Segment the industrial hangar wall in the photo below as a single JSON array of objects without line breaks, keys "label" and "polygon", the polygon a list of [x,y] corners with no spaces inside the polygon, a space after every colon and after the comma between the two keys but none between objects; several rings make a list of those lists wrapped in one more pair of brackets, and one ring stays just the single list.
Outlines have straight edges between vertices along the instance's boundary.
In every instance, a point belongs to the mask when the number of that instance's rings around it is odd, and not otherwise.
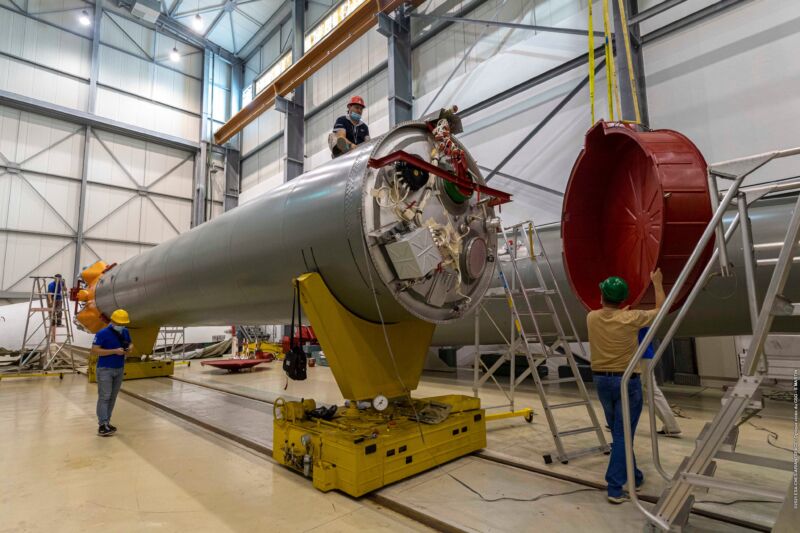
[{"label": "industrial hangar wall", "polygon": [[[711,162],[787,146],[800,134],[797,76],[791,51],[800,46],[800,3],[777,0],[763,0],[743,3],[663,38],[646,42],[643,49],[651,126],[676,129],[691,138]],[[415,117],[430,106],[457,103],[465,110],[499,93],[587,52],[586,39],[582,36],[458,23],[443,28],[443,22],[421,16],[412,19]],[[585,86],[491,181],[496,187],[513,192],[516,200],[502,211],[509,222],[533,217],[542,224],[559,220],[564,187],[591,120],[588,106],[589,90]],[[374,29],[307,82],[306,166],[311,169],[328,159],[325,137],[349,94],[363,94],[369,106],[365,117],[375,135],[388,129],[385,38]],[[586,63],[577,68],[465,117],[462,138],[486,173],[496,166],[587,74]],[[587,4],[585,0],[496,0],[465,2],[442,0],[421,5],[419,13],[573,28],[587,28]],[[259,193],[282,183],[282,115],[271,110],[245,136],[242,191],[258,186]],[[714,3],[714,0],[691,0],[641,24],[643,36]],[[596,119],[607,117],[604,71],[597,77]],[[786,176],[789,168],[776,164],[761,179]],[[595,30],[602,30],[599,15],[603,3],[595,1]],[[654,6],[659,0],[639,0],[639,10]],[[464,51],[472,49],[464,61]]]},{"label": "industrial hangar wall", "polygon": [[[230,95],[230,65],[198,49],[131,20],[130,15],[109,7],[102,13],[96,71],[92,69],[93,27],[80,25],[76,9],[52,14],[46,3],[31,2],[28,11],[20,12],[19,3],[0,2],[0,181],[0,304],[29,298],[30,276],[60,273],[72,282],[76,260],[83,266],[101,258],[108,262],[121,262],[189,228],[192,209],[195,156],[203,113],[222,123],[229,117]],[[202,110],[204,66],[219,74],[209,82],[217,104]],[[85,125],[94,116],[120,125],[113,131]],[[221,194],[209,204],[209,216],[222,211],[221,184],[216,185]],[[126,127],[149,132],[150,141],[124,134]],[[180,62],[169,61],[169,53],[175,46],[181,55]],[[82,182],[85,178],[85,210],[80,210]],[[31,107],[19,106],[20,98],[32,101]],[[96,86],[96,97],[91,98],[93,81]],[[176,142],[160,143],[161,136]]]}]

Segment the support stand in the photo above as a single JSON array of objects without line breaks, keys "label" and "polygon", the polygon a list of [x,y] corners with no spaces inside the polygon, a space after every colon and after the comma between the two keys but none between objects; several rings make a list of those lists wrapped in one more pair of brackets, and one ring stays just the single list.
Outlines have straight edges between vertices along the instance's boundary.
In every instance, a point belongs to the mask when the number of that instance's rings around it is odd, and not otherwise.
[{"label": "support stand", "polygon": [[417,319],[391,324],[375,324],[355,316],[340,304],[330,292],[319,274],[311,273],[298,277],[302,304],[324,351],[343,396],[349,399],[347,407],[330,420],[311,417],[316,405],[313,399],[289,403],[280,398],[275,402],[273,457],[279,462],[311,478],[315,487],[324,491],[337,489],[353,496],[360,496],[381,487],[481,449],[486,445],[485,418],[479,399],[460,395],[439,396],[425,399],[412,399],[409,393],[417,387],[435,326]]}]

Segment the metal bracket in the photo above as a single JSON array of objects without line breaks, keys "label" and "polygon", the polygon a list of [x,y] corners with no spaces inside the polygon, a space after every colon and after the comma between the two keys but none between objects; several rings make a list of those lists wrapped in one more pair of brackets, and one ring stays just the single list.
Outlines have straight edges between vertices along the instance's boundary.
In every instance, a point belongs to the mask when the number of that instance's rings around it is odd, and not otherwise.
[{"label": "metal bracket", "polygon": [[409,164],[435,175],[460,187],[460,188],[472,191],[492,197],[492,199],[489,203],[489,206],[500,205],[511,201],[511,195],[502,191],[461,178],[427,162],[416,156],[400,150],[378,159],[373,158],[369,159],[368,163],[369,167],[375,169],[383,167],[396,161],[404,161]]},{"label": "metal bracket", "polygon": [[[378,22],[377,31],[386,37],[390,37],[409,31],[408,20],[410,19],[406,16],[402,15],[398,17],[400,20],[390,17],[389,14],[382,12],[378,14]],[[402,8],[403,7],[397,9],[399,13]]]},{"label": "metal bracket", "polygon": [[281,96],[276,96],[275,101],[275,110],[282,113],[289,114],[300,114],[302,117],[304,106],[286,98]]},{"label": "metal bracket", "polygon": [[771,312],[775,316],[792,316],[800,314],[800,305],[792,302],[782,295],[776,295]]}]

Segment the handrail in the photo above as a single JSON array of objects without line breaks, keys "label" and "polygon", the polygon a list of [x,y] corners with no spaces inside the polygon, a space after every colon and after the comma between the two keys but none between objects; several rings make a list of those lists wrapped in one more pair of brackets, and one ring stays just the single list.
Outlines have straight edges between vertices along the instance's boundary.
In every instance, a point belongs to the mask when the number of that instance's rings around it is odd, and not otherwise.
[{"label": "handrail", "polygon": [[[719,256],[719,248],[715,248],[714,252],[677,315],[655,353],[653,358],[648,362],[647,373],[648,384],[647,388],[648,404],[648,411],[650,422],[651,436],[656,434],[656,422],[654,402],[654,391],[651,384],[655,382],[654,369],[683,321],[694,301],[702,290],[706,281],[710,276],[713,267]],[[666,473],[661,464],[657,438],[651,438],[654,463],[658,472],[668,482],[672,478]],[[740,215],[737,213],[732,220],[724,236],[726,242],[730,240],[737,228],[740,221]]]},{"label": "handrail", "polygon": [[[755,171],[774,159],[800,154],[800,147],[785,150],[781,150],[735,159],[709,166],[708,171],[710,176],[721,176],[726,175],[717,168],[726,165],[737,165],[750,163],[735,177],[731,186],[717,204],[713,215],[667,297],[658,311],[652,325],[640,343],[622,377],[620,386],[622,406],[624,445],[628,486],[635,487],[635,476],[633,455],[630,404],[628,396],[628,386],[632,375],[640,363],[647,348],[654,339],[669,312],[712,237],[719,232],[723,218],[734,198],[738,197],[739,189],[745,178]],[[687,312],[690,305],[699,293],[702,283],[698,282],[693,288],[687,301],[683,306],[651,362],[646,366],[647,380],[653,375],[654,368]],[[704,269],[700,279],[705,279],[709,274],[713,264],[718,260],[720,253],[740,222],[740,214],[737,213],[721,241],[717,243],[714,253]],[[646,509],[638,498],[635,490],[629,490],[630,499],[643,514],[652,522],[667,531],[670,525],[656,514]],[[659,473],[669,479],[661,467],[657,443],[652,446]],[[649,411],[653,410],[652,403],[653,395],[652,386],[648,388]],[[651,411],[651,441],[657,440],[653,435],[654,420]]]},{"label": "handrail", "polygon": [[[739,187],[746,176],[767,162],[763,161],[756,165],[747,172],[743,173],[737,177],[720,202],[711,220],[704,231],[700,239],[658,312],[651,327],[641,341],[637,350],[624,373],[620,384],[622,405],[624,443],[626,462],[626,468],[629,487],[635,487],[635,477],[632,442],[630,403],[628,396],[628,387],[631,376],[639,364],[647,347],[654,339],[658,329],[666,318],[672,305],[676,302],[682,289],[709,242],[715,233],[728,207],[737,193]],[[653,522],[663,529],[669,529],[669,524],[655,514],[646,509],[637,497],[635,490],[629,490],[630,498],[640,511]]]}]

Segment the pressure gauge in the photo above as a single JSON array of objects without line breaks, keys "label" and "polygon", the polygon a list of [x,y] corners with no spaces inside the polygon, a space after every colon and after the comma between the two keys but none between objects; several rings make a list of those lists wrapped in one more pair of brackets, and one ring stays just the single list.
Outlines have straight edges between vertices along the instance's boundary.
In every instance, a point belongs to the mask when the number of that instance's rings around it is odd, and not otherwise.
[{"label": "pressure gauge", "polygon": [[373,399],[372,404],[374,409],[378,411],[384,411],[389,405],[389,401],[386,397],[382,395],[378,395]]}]

